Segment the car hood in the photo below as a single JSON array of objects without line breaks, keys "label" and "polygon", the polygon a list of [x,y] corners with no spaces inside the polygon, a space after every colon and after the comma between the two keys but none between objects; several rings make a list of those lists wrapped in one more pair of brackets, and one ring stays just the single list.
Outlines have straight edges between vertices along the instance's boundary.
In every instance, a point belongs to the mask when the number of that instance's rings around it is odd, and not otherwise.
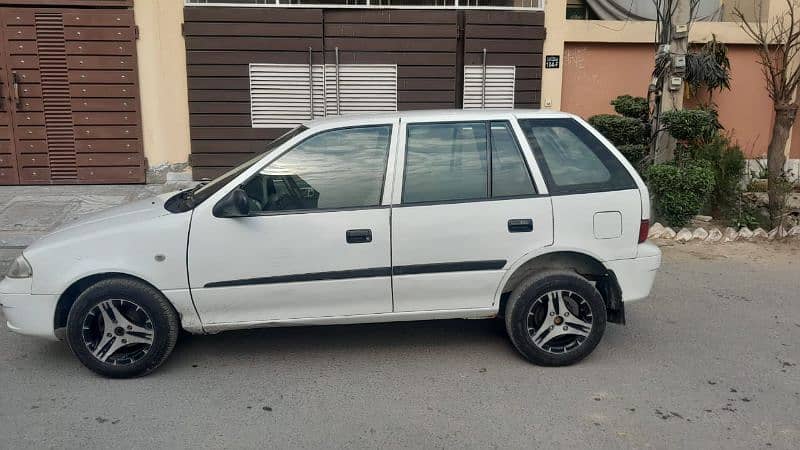
[{"label": "car hood", "polygon": [[181,289],[187,287],[186,260],[187,236],[193,212],[171,213],[164,208],[165,202],[174,194],[165,194],[102,211],[65,224],[39,239],[23,251],[34,271],[32,292],[40,294],[53,294],[62,292],[75,281],[90,275],[101,273],[121,273],[140,278],[162,289]]},{"label": "car hood", "polygon": [[80,228],[92,228],[100,226],[106,226],[112,222],[117,222],[121,221],[127,224],[135,222],[148,220],[171,213],[164,208],[165,201],[178,192],[171,192],[121,205],[83,216],[76,220],[63,224],[49,232],[45,237],[51,236]]}]

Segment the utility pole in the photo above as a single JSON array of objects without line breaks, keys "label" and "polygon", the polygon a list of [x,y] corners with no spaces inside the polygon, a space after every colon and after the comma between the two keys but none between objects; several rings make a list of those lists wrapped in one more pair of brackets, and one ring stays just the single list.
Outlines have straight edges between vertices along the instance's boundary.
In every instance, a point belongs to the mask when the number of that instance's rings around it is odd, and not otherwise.
[{"label": "utility pole", "polygon": [[[663,127],[660,118],[664,112],[680,109],[683,107],[684,86],[683,79],[685,72],[685,56],[687,52],[691,9],[691,0],[673,0],[664,2],[667,10],[663,12],[665,16],[664,31],[669,34],[669,39],[661,43],[658,50],[659,54],[665,53],[670,55],[669,64],[661,81],[661,90],[660,103],[657,108],[658,118],[655,122],[654,130],[658,130]],[[677,141],[665,131],[657,132],[653,158],[655,163],[661,163],[673,160]],[[669,16],[669,7],[674,5],[674,12]]]}]

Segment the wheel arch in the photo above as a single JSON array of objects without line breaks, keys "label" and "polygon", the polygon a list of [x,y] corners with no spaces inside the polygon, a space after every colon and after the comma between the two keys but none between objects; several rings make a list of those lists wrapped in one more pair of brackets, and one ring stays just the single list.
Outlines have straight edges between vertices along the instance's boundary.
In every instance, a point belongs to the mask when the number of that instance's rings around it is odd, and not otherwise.
[{"label": "wheel arch", "polygon": [[[139,276],[133,275],[128,273],[111,271],[113,272],[104,272],[87,275],[72,282],[62,293],[57,301],[54,313],[53,324],[55,334],[58,338],[63,340],[64,336],[64,331],[70,309],[82,292],[101,281],[111,279],[126,279],[131,280],[145,284],[161,292],[156,286]],[[173,308],[172,301],[167,300]]]},{"label": "wheel arch", "polygon": [[495,303],[498,307],[498,314],[504,314],[505,305],[510,294],[521,282],[533,274],[545,270],[563,270],[572,271],[595,283],[605,302],[608,313],[608,322],[625,324],[624,309],[620,287],[615,274],[604,265],[601,260],[594,255],[575,249],[551,249],[550,251],[533,255],[527,255],[519,260],[511,267],[501,283],[495,298]]}]

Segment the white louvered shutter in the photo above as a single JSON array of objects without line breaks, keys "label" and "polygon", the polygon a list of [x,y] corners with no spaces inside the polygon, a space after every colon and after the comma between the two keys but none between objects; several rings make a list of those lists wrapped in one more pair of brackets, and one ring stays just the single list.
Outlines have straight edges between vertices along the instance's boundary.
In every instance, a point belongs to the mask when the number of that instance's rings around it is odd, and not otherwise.
[{"label": "white louvered shutter", "polygon": [[250,64],[251,123],[253,128],[290,128],[309,120],[327,115],[365,113],[397,110],[397,65],[372,65],[350,64],[338,65],[338,80],[336,65],[313,65],[313,116],[311,109],[311,91],[309,87],[308,64]]},{"label": "white louvered shutter", "polygon": [[305,64],[258,64],[254,63],[249,65],[250,79],[251,121],[253,128],[290,128],[316,117],[321,117],[324,113],[324,74],[322,65],[313,65],[313,83],[314,87],[313,98],[313,116],[311,112],[311,92],[309,84],[309,66]]},{"label": "white louvered shutter", "polygon": [[[360,64],[339,64],[338,69],[338,81],[336,65],[328,64],[325,69],[325,85],[327,114],[332,115],[376,112],[397,110],[397,65]],[[338,82],[338,112],[337,109],[337,80]]]},{"label": "white louvered shutter", "polygon": [[486,66],[486,75],[484,80],[484,69],[482,65],[464,66],[464,82],[463,109],[481,109],[483,104],[484,109],[510,109],[514,107],[515,71],[515,66]]}]

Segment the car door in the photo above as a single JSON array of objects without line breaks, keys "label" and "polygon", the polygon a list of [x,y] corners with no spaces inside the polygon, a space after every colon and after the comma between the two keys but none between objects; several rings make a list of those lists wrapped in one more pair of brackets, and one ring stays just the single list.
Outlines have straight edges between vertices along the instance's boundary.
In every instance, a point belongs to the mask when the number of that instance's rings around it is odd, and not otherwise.
[{"label": "car door", "polygon": [[308,137],[279,155],[240,185],[247,194],[251,212],[247,217],[227,218],[213,217],[213,205],[201,204],[194,213],[189,238],[188,267],[193,300],[204,324],[255,324],[268,321],[380,313],[392,311],[390,267],[390,213],[388,193],[384,203],[387,167],[395,124],[382,123],[321,131]]},{"label": "car door", "polygon": [[392,215],[393,287],[395,311],[447,310],[490,307],[506,269],[525,254],[552,244],[553,234],[551,199],[542,191],[541,176],[533,166],[536,184],[528,165],[534,159],[529,151],[520,145],[519,130],[509,116],[497,120],[450,122],[415,122],[403,124],[397,165],[404,175],[396,178]]}]

